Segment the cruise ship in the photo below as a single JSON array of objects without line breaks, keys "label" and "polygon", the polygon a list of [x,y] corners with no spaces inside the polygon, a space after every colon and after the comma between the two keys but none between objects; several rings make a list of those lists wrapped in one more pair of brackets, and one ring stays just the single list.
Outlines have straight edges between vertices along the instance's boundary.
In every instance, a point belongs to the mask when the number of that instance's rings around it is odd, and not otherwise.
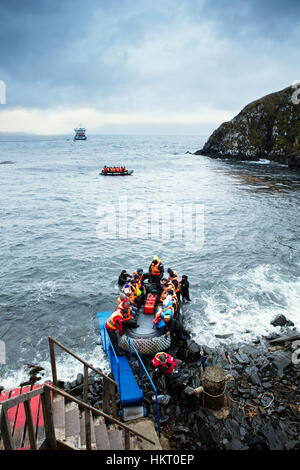
[{"label": "cruise ship", "polygon": [[75,132],[74,141],[77,140],[87,140],[87,137],[85,133],[86,133],[86,129],[82,127],[79,127],[74,129]]}]

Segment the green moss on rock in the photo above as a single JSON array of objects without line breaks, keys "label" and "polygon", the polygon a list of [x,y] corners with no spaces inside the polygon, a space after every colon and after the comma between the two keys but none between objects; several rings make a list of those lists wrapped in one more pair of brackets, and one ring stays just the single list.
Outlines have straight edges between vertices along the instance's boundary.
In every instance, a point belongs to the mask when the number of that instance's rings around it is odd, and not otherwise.
[{"label": "green moss on rock", "polygon": [[266,158],[288,164],[290,159],[300,152],[300,105],[294,104],[291,99],[294,91],[293,87],[288,87],[283,90],[268,95],[249,104],[236,116],[231,121],[225,122],[215,130],[201,150],[194,153],[219,158],[227,158],[249,160],[256,160],[260,158]]}]

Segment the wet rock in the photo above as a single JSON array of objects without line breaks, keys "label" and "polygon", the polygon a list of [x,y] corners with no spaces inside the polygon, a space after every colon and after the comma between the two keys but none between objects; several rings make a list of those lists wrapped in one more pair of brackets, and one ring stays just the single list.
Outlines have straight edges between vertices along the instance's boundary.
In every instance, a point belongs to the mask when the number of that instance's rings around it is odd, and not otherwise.
[{"label": "wet rock", "polygon": [[270,340],[270,343],[273,344],[278,344],[286,342],[294,341],[295,340],[300,339],[300,334],[294,333],[293,334],[282,336],[278,335],[277,334],[275,338]]},{"label": "wet rock", "polygon": [[271,320],[270,324],[274,326],[282,326],[286,325],[287,321],[286,317],[282,314],[278,314],[273,320]]},{"label": "wet rock", "polygon": [[261,385],[261,381],[258,375],[258,370],[257,368],[253,366],[245,369],[245,373],[247,374],[253,385],[257,385],[259,386]]},{"label": "wet rock", "polygon": [[269,341],[272,341],[280,337],[281,336],[277,333],[273,332],[268,335],[263,337]]},{"label": "wet rock", "polygon": [[177,353],[177,358],[182,360],[185,362],[194,362],[198,360],[200,356],[201,347],[194,341],[190,339],[186,341],[186,346],[179,349]]},{"label": "wet rock", "polygon": [[243,354],[237,354],[234,356],[237,361],[241,364],[246,364],[250,363],[250,359],[249,358],[246,354],[242,353]]},{"label": "wet rock", "polygon": [[78,396],[82,394],[83,392],[83,384],[82,384],[71,388],[70,393],[71,395]]},{"label": "wet rock", "polygon": [[275,369],[276,369],[278,377],[282,377],[283,374],[286,368],[288,368],[292,363],[291,356],[290,352],[281,351],[277,351],[273,353],[274,356],[272,364]]},{"label": "wet rock", "polygon": [[276,411],[279,416],[285,416],[287,413],[287,411],[285,407],[283,406],[279,406]]},{"label": "wet rock", "polygon": [[83,382],[83,375],[82,373],[78,373],[77,375],[76,382],[77,385],[81,385]]},{"label": "wet rock", "polygon": [[294,450],[297,446],[298,450],[300,448],[300,444],[299,441],[295,440],[294,440],[287,442],[285,445],[285,449],[288,450]]},{"label": "wet rock", "polygon": [[239,440],[234,438],[227,446],[227,450],[249,450],[249,447],[245,444],[244,444]]},{"label": "wet rock", "polygon": [[160,419],[160,424],[163,425],[169,422],[170,418],[167,414],[166,416],[165,416],[161,418]]},{"label": "wet rock", "polygon": [[249,444],[249,448],[252,452],[252,450],[256,451],[265,450],[269,450],[266,440],[264,437],[258,435],[254,435],[250,440],[248,444]]},{"label": "wet rock", "polygon": [[177,428],[177,432],[178,431],[182,433],[189,433],[190,431],[191,430],[187,427],[182,426],[178,426]]},{"label": "wet rock", "polygon": [[267,447],[271,450],[284,450],[285,445],[287,441],[288,440],[286,435],[283,431],[279,431],[277,428],[276,431],[275,431],[271,423],[267,423],[262,429],[262,433],[266,440]]},{"label": "wet rock", "polygon": [[[165,406],[168,405],[171,399],[171,396],[166,394],[167,395],[158,395],[157,398],[158,403],[159,403]],[[152,399],[154,401],[156,400],[155,396],[153,396]]]}]

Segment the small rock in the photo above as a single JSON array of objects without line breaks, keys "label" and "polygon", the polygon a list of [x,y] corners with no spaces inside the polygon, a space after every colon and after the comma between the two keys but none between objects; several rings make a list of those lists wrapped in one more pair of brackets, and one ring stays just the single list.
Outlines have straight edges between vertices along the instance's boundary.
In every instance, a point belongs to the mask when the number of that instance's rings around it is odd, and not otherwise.
[{"label": "small rock", "polygon": [[286,325],[287,321],[286,317],[282,314],[278,314],[273,320],[271,320],[270,324],[274,326],[282,326]]},{"label": "small rock", "polygon": [[77,375],[76,382],[77,385],[81,385],[83,382],[83,375],[82,373],[78,373]]},{"label": "small rock", "polygon": [[[158,395],[157,398],[158,403],[159,403],[165,406],[169,404],[171,397],[170,395]],[[154,397],[153,395],[152,400],[155,401],[155,396]]]},{"label": "small rock", "polygon": [[250,363],[250,361],[247,355],[243,353],[241,354],[236,354],[235,357],[237,361],[241,364],[246,364]]}]

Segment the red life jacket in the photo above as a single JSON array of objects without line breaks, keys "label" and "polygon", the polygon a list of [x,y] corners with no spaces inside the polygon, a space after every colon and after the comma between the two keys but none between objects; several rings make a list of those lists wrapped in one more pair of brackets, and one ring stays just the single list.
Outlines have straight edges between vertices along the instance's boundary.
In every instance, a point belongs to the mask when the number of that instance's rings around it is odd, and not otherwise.
[{"label": "red life jacket", "polygon": [[157,353],[151,362],[155,368],[159,368],[160,371],[167,375],[171,375],[173,372],[175,368],[179,367],[178,361],[173,357],[170,354],[164,353],[166,355],[166,359],[165,363],[161,363],[159,359],[159,354],[163,354],[161,353]]}]

